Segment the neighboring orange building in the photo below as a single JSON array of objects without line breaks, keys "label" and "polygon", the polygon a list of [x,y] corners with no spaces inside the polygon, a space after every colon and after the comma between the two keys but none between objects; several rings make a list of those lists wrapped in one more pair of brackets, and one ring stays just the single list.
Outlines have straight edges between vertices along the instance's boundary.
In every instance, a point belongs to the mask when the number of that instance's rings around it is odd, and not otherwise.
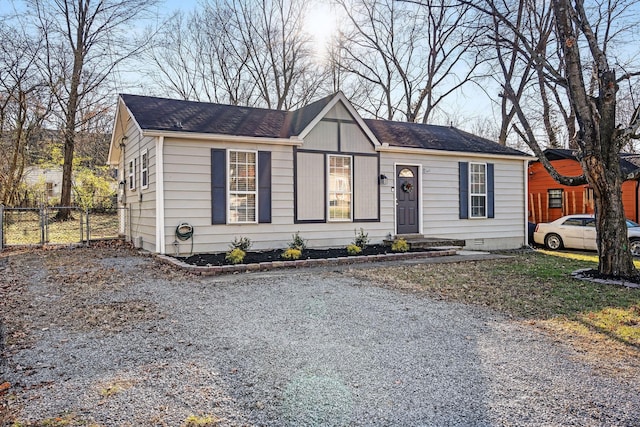
[{"label": "neighboring orange building", "polygon": [[[574,186],[565,186],[554,181],[539,160],[530,163],[528,171],[528,220],[534,223],[549,222],[566,215],[581,213],[594,213],[594,204],[593,191],[588,185]],[[580,176],[582,172],[580,165],[575,156],[573,150],[561,149],[548,149],[543,152],[559,173],[565,176]],[[640,180],[625,181],[622,186],[622,196],[626,217],[636,222],[640,222],[640,211],[639,207],[640,193]],[[620,153],[620,165],[623,173],[628,173],[640,166],[640,155]]]}]

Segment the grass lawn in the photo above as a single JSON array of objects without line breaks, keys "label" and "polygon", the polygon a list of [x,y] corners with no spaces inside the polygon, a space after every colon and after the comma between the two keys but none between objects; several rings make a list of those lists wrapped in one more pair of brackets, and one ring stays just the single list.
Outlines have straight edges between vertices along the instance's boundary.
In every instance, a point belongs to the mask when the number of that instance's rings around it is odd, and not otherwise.
[{"label": "grass lawn", "polygon": [[565,342],[570,342],[582,352],[597,360],[618,353],[637,364],[640,359],[640,290],[615,285],[597,284],[575,279],[569,274],[579,268],[597,268],[597,257],[586,255],[571,256],[570,254],[536,251],[516,254],[507,259],[502,259],[455,263],[404,265],[396,267],[352,270],[353,275],[384,283],[385,286],[421,293],[432,298],[488,307],[515,319],[541,327]]}]

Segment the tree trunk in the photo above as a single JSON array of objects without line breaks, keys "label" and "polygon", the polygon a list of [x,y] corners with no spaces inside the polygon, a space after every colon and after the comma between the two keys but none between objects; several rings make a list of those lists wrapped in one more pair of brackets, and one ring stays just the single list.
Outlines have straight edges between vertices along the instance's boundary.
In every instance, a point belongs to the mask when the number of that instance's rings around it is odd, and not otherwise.
[{"label": "tree trunk", "polygon": [[583,159],[583,168],[590,171],[586,176],[594,192],[596,224],[598,239],[597,243],[599,258],[599,272],[604,275],[622,277],[628,277],[636,274],[628,243],[628,235],[622,198],[621,188],[622,180],[618,160],[618,153],[615,153],[615,160],[605,167],[603,161],[591,157]]},{"label": "tree trunk", "polygon": [[[66,104],[66,108],[64,130],[64,156],[62,184],[60,206],[65,207],[70,207],[71,203],[73,162],[75,147],[76,123],[76,118],[78,107],[80,86],[80,82],[84,64],[84,46],[83,32],[78,29],[76,43],[74,50],[74,63],[69,91],[69,97]],[[56,219],[61,220],[68,220],[71,216],[71,209],[60,209],[56,215]],[[79,28],[84,28],[84,20],[81,18]],[[80,15],[84,18],[84,13]]]},{"label": "tree trunk", "polygon": [[[622,201],[622,177],[620,167],[621,136],[615,125],[616,115],[616,95],[618,88],[615,73],[609,66],[605,52],[598,47],[597,38],[586,20],[584,6],[581,2],[575,2],[575,9],[572,9],[572,2],[568,0],[556,0],[554,6],[559,39],[562,44],[568,86],[573,109],[580,129],[577,140],[580,150],[581,165],[588,182],[594,191],[596,214],[597,243],[599,255],[599,273],[607,276],[628,277],[637,275],[629,248],[628,233]],[[598,81],[598,97],[594,98],[586,89],[584,81],[579,47],[577,42],[579,38],[574,31],[579,28],[588,42]]]}]

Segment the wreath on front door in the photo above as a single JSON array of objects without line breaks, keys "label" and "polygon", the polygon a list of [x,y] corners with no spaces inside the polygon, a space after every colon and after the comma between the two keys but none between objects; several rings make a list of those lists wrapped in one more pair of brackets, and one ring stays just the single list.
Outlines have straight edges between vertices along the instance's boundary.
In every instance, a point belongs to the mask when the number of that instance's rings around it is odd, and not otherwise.
[{"label": "wreath on front door", "polygon": [[413,191],[414,185],[410,182],[406,181],[402,183],[401,188],[404,192],[409,193],[410,193]]}]

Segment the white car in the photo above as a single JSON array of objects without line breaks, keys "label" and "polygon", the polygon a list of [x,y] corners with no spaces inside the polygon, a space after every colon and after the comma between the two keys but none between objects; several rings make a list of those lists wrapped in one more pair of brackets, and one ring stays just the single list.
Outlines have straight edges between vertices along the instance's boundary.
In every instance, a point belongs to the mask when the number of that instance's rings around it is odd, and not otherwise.
[{"label": "white car", "polygon": [[[550,223],[538,223],[533,234],[534,241],[538,244],[545,245],[548,249],[555,250],[563,248],[593,250],[597,250],[595,220],[594,215],[570,215],[562,217]],[[630,220],[626,220],[631,253],[635,256],[640,256],[640,225]]]}]

